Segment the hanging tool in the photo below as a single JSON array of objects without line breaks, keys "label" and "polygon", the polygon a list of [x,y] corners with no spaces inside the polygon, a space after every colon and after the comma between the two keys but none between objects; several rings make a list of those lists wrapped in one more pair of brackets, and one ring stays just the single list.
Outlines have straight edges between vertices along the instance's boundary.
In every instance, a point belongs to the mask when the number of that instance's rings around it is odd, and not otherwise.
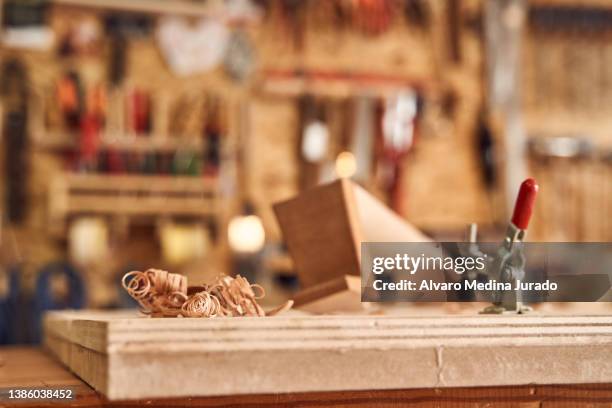
[{"label": "hanging tool", "polygon": [[224,60],[224,66],[225,72],[229,75],[231,79],[239,83],[246,81],[255,70],[255,49],[246,32],[243,30],[237,29],[231,35],[228,44]]},{"label": "hanging tool", "polygon": [[73,131],[79,128],[82,115],[85,109],[85,98],[79,75],[76,71],[68,71],[57,81],[56,88],[58,104],[63,115],[65,124],[68,129]]},{"label": "hanging tool", "polygon": [[353,0],[353,19],[354,23],[360,31],[367,35],[374,36],[381,35],[390,28],[393,21],[394,13],[394,3],[390,0]]},{"label": "hanging tool", "polygon": [[476,145],[477,151],[480,161],[480,167],[483,183],[485,187],[490,207],[490,211],[493,223],[496,223],[498,219],[495,212],[497,207],[495,198],[495,191],[497,183],[497,163],[493,133],[488,116],[483,108],[478,117],[476,140]]},{"label": "hanging tool", "polygon": [[288,34],[288,37],[292,39],[293,46],[295,50],[301,51],[305,46],[306,16],[308,2],[300,0],[279,0],[279,11],[282,29]]},{"label": "hanging tool", "polygon": [[28,195],[27,191],[28,149],[28,87],[26,69],[23,63],[15,59],[11,59],[6,61],[2,67],[0,77],[0,95],[3,101],[4,113],[2,135],[4,147],[4,175],[5,179],[4,194],[6,205],[5,211],[9,223],[17,224],[23,222],[26,216]]},{"label": "hanging tool", "polygon": [[[108,77],[113,89],[109,92],[120,99],[124,96],[118,89],[123,85],[127,69],[127,57],[129,49],[129,39],[134,38],[148,37],[152,31],[153,21],[150,16],[139,14],[108,14],[104,21],[105,30],[110,41],[110,50],[108,64]],[[133,89],[131,94],[126,97],[125,103],[126,109],[117,115],[123,123],[119,124],[121,131],[125,125],[126,131],[138,134],[148,133],[151,129],[150,104],[150,98],[148,92],[138,89]],[[122,154],[110,148],[106,153],[107,162],[109,171],[116,173],[133,170],[138,172],[144,167],[151,167],[143,164],[150,158],[133,153]],[[124,113],[126,118],[122,121]],[[133,159],[130,164],[129,159]]]},{"label": "hanging tool", "polygon": [[78,166],[81,171],[96,171],[97,167],[98,152],[101,124],[98,118],[92,114],[87,114],[81,119]]},{"label": "hanging tool", "polygon": [[127,128],[129,132],[138,135],[143,135],[149,133],[151,130],[151,100],[149,92],[140,88],[134,87],[129,91],[127,98]]},{"label": "hanging tool", "polygon": [[105,30],[110,41],[110,47],[108,73],[109,82],[114,86],[118,86],[122,85],[126,72],[128,45],[128,39],[132,37],[143,37],[148,36],[151,31],[152,25],[152,21],[150,17],[145,15],[125,14],[111,14],[106,16],[104,22]]},{"label": "hanging tool", "polygon": [[413,89],[404,89],[396,96],[388,98],[385,104],[381,119],[382,137],[384,184],[390,198],[391,208],[399,212],[403,206],[402,176],[404,159],[413,146],[416,133],[416,123],[418,111],[418,95]]},{"label": "hanging tool", "polygon": [[352,129],[353,132],[351,150],[355,156],[356,164],[356,168],[355,179],[361,181],[365,182],[369,181],[372,174],[373,147],[375,128],[375,114],[374,116],[375,103],[374,98],[367,96],[359,96],[355,101]]},{"label": "hanging tool", "polygon": [[448,31],[449,51],[450,60],[454,63],[459,64],[462,58],[461,45],[462,13],[461,4],[461,0],[449,0],[447,10]]},{"label": "hanging tool", "polygon": [[216,175],[218,174],[221,162],[221,139],[223,132],[221,116],[221,108],[219,99],[215,96],[208,97],[207,108],[207,116],[204,128],[205,149],[203,154],[204,158],[204,173],[212,175]]},{"label": "hanging tool", "polygon": [[493,140],[492,132],[486,120],[485,112],[481,112],[479,116],[477,135],[478,150],[480,154],[482,173],[482,178],[485,185],[489,190],[493,189],[496,179],[496,171]]},{"label": "hanging tool", "polygon": [[87,98],[86,110],[80,120],[79,159],[78,167],[82,170],[89,171],[95,171],[99,170],[99,152],[100,136],[105,119],[106,103],[106,96],[104,90],[101,86],[95,86],[88,91]]}]

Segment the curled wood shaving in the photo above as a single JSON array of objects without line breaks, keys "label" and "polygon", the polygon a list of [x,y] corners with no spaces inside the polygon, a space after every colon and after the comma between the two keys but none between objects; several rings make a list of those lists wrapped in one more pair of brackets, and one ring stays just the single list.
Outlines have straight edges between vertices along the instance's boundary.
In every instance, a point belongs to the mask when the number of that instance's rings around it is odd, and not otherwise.
[{"label": "curled wood shaving", "polygon": [[193,295],[184,302],[181,308],[182,315],[185,317],[215,317],[221,314],[221,306],[219,300],[208,292],[202,291]]},{"label": "curled wood shaving", "polygon": [[260,317],[276,315],[291,308],[293,301],[289,301],[268,312],[263,310],[257,301],[265,296],[265,290],[259,284],[250,284],[247,279],[239,275],[235,277],[220,275],[212,285],[188,286],[186,276],[157,269],[150,269],[144,272],[138,271],[132,271],[125,274],[122,279],[122,286],[139,304],[143,313],[156,317],[205,317],[210,318],[220,316],[256,316]]},{"label": "curled wood shaving", "polygon": [[182,306],[188,298],[184,293],[178,292],[174,292],[170,294],[164,294],[152,297],[149,303],[141,303],[144,309],[146,314],[150,314],[155,317],[175,317],[181,314]]},{"label": "curled wood shaving", "polygon": [[[256,300],[265,297],[265,290],[259,285],[250,285],[248,281],[239,275],[235,278],[224,276],[217,278],[216,284],[212,286],[211,291],[219,300],[222,312],[224,316],[265,316],[266,314],[258,304]],[[259,291],[259,295],[256,295],[253,289],[254,287]]]},{"label": "curled wood shaving", "polygon": [[293,300],[289,300],[275,308],[266,312],[266,316],[274,316],[278,314],[280,314],[288,310],[293,306],[294,302]]},{"label": "curled wood shaving", "polygon": [[122,279],[122,286],[139,304],[143,313],[155,316],[173,317],[181,314],[181,306],[187,299],[187,280],[185,276],[178,274],[174,274],[158,269],[150,269],[144,272],[138,271],[132,271],[125,274]]}]

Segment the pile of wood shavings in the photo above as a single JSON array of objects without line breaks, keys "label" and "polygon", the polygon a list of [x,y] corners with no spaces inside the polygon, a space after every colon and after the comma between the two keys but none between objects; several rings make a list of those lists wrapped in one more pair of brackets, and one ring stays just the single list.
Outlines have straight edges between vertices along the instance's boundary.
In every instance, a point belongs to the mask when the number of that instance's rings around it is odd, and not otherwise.
[{"label": "pile of wood shavings", "polygon": [[157,269],[150,269],[144,272],[138,271],[132,271],[125,274],[122,279],[123,288],[140,304],[142,313],[155,317],[204,317],[231,316],[235,317],[244,316],[272,316],[287,310],[294,304],[291,300],[270,311],[264,311],[257,301],[265,296],[265,290],[259,285],[249,283],[247,279],[239,275],[235,277],[225,276],[219,276],[212,285],[188,286],[186,276]]}]

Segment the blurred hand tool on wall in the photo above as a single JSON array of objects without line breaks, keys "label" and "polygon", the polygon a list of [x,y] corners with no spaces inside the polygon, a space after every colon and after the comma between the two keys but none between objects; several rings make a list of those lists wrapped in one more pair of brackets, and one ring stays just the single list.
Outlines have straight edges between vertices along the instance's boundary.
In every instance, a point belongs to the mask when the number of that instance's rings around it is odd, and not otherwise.
[{"label": "blurred hand tool on wall", "polygon": [[27,70],[24,64],[16,59],[6,59],[0,71],[0,96],[2,100],[3,110],[2,129],[4,173],[4,193],[6,218],[9,223],[19,224],[24,221],[28,207],[28,147],[29,143],[28,126],[28,114],[29,96]]}]

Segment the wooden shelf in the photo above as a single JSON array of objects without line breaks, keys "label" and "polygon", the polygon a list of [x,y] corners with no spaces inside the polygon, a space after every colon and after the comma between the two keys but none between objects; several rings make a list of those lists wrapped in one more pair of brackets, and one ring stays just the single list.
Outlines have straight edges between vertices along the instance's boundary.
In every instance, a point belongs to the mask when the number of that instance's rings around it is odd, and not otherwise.
[{"label": "wooden shelf", "polygon": [[609,9],[607,8],[612,8],[612,3],[608,0],[529,0],[528,2],[530,7],[539,6],[552,6],[575,7],[595,7]]},{"label": "wooden shelf", "polygon": [[187,16],[215,18],[223,20],[230,23],[249,24],[258,22],[259,18],[239,19],[235,18],[228,15],[219,9],[214,9],[210,6],[210,2],[204,1],[170,0],[52,0],[53,4],[62,6],[81,7],[108,11],[140,13],[159,15],[183,15]]},{"label": "wooden shelf", "polygon": [[584,114],[576,113],[560,110],[537,110],[531,109],[525,113],[525,126],[527,131],[530,136],[560,136],[583,137],[589,139],[596,147],[602,151],[608,151],[612,149],[612,139],[610,135],[612,132],[612,120],[609,115],[602,113],[588,113]]},{"label": "wooden shelf", "polygon": [[[172,152],[185,149],[198,150],[203,148],[203,143],[201,137],[192,136],[188,137],[173,137],[154,135],[119,135],[109,133],[101,137],[99,146],[102,150],[113,149],[124,151],[141,152]],[[37,136],[34,140],[35,146],[41,149],[54,150],[70,150],[78,148],[77,135],[68,133],[58,133],[49,132]]]},{"label": "wooden shelf", "polygon": [[61,231],[68,217],[75,215],[101,215],[138,217],[181,216],[204,218],[218,218],[220,209],[217,178],[200,176],[159,176],[64,173],[55,177],[50,185],[49,198],[49,217],[51,230]]},{"label": "wooden shelf", "polygon": [[266,70],[258,86],[260,91],[268,94],[293,97],[309,94],[333,97],[347,97],[357,95],[368,95],[383,97],[397,92],[398,89],[407,88],[412,88],[430,90],[435,88],[435,82],[429,78],[408,77],[380,74],[321,71],[303,72]]}]

